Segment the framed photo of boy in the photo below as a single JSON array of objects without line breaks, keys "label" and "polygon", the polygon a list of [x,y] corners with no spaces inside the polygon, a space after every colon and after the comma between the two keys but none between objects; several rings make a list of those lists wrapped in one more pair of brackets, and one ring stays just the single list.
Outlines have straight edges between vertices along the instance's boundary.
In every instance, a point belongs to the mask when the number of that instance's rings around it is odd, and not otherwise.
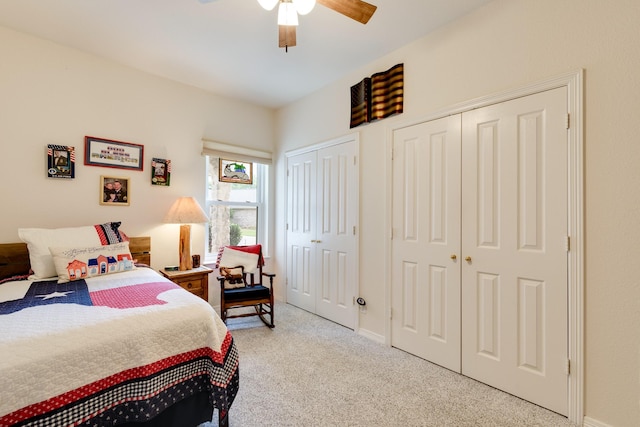
[{"label": "framed photo of boy", "polygon": [[130,182],[129,178],[125,178],[108,176],[100,176],[100,205],[111,205],[126,206],[130,205]]}]

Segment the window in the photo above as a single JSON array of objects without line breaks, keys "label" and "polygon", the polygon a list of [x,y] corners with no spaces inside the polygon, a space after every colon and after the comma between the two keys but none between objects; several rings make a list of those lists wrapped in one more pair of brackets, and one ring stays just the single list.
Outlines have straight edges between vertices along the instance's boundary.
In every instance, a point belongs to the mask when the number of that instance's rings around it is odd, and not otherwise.
[{"label": "window", "polygon": [[217,255],[219,248],[226,245],[262,244],[264,254],[268,253],[267,242],[267,232],[268,180],[269,172],[269,165],[253,162],[253,184],[243,184],[223,182],[219,182],[219,157],[207,156],[207,185],[206,210],[209,217],[209,223],[207,229],[207,251],[206,258],[207,262],[213,262]]}]

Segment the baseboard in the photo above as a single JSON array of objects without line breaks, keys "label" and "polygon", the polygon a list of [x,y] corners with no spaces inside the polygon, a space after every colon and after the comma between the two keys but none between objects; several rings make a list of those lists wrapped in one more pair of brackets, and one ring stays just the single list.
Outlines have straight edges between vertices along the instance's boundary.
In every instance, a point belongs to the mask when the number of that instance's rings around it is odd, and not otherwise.
[{"label": "baseboard", "polygon": [[360,328],[357,332],[358,334],[371,340],[377,342],[381,344],[385,344],[385,337],[365,329]]},{"label": "baseboard", "polygon": [[591,418],[585,416],[583,419],[583,427],[614,427],[612,426],[607,424]]}]

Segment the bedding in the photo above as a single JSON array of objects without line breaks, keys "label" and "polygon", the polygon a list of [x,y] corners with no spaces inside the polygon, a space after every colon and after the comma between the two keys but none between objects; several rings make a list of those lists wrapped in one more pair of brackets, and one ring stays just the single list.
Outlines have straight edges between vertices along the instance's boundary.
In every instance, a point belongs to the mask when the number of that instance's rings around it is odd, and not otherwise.
[{"label": "bedding", "polygon": [[59,283],[57,278],[49,280],[15,280],[0,284],[0,426],[112,425],[153,420],[166,409],[193,396],[207,396],[211,419],[213,408],[217,409],[222,424],[236,395],[239,383],[238,354],[231,335],[220,318],[208,303],[184,290],[149,268],[138,268],[128,271]]}]

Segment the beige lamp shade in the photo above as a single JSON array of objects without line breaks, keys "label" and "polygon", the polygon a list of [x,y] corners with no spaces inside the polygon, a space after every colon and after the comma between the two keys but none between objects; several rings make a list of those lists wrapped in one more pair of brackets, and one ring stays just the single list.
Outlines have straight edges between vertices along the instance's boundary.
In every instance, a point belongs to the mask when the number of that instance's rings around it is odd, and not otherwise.
[{"label": "beige lamp shade", "polygon": [[194,197],[181,197],[175,201],[168,212],[165,216],[163,222],[166,223],[183,224],[204,223],[208,222],[208,217]]},{"label": "beige lamp shade", "polygon": [[204,223],[208,221],[208,217],[204,211],[193,197],[181,197],[172,205],[169,211],[165,216],[163,222],[168,223],[181,224],[180,230],[179,251],[179,269],[183,271],[192,269],[191,244],[190,236],[191,224],[196,223]]}]

